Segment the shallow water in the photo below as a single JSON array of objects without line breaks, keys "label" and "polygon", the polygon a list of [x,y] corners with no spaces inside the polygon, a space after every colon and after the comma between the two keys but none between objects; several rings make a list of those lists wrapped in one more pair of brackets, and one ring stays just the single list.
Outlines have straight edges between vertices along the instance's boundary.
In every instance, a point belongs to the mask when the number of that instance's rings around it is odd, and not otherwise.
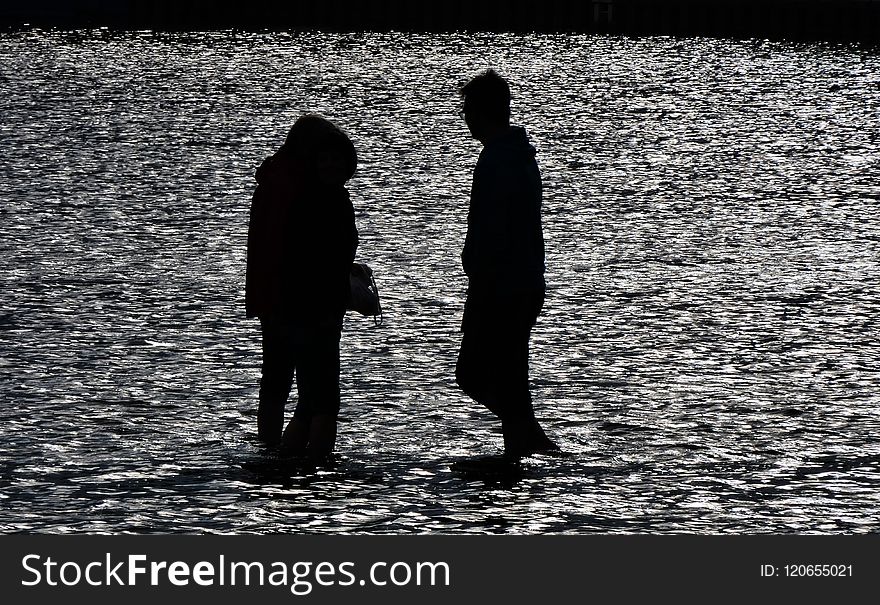
[{"label": "shallow water", "polygon": [[[587,36],[42,32],[0,33],[0,275],[0,531],[66,533],[873,533],[880,530],[880,327],[880,169],[880,54],[854,46]],[[316,470],[287,466],[253,440],[260,358],[258,324],[243,317],[245,242],[254,168],[280,144],[288,126],[305,110],[324,113],[352,134],[362,162],[350,186],[361,236],[358,258],[374,266],[385,309],[384,326],[350,315],[343,336],[343,406],[336,467]],[[545,180],[548,301],[533,337],[533,390],[539,415],[569,456],[529,458],[520,472],[478,477],[451,472],[452,462],[502,450],[496,423],[459,393],[452,380],[466,283],[459,266],[470,176],[479,148],[458,118],[456,89],[466,76],[492,65],[511,77],[514,89],[514,121],[529,128]]]}]

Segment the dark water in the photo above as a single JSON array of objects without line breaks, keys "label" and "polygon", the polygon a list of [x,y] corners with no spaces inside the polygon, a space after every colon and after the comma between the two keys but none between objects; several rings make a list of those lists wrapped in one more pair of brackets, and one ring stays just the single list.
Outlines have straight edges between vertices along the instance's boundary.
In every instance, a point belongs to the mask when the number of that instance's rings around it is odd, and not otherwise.
[{"label": "dark water", "polygon": [[[880,56],[857,47],[718,40],[573,36],[124,34],[31,32],[0,35],[0,471],[0,532],[437,533],[869,533],[880,531],[880,327]],[[347,318],[343,338],[343,411],[337,467],[314,471],[287,467],[253,441],[260,356],[257,324],[243,318],[245,240],[254,168],[281,143],[288,125],[304,110],[323,112],[352,134],[362,161],[351,187],[361,234],[360,258],[375,268],[387,312],[381,329],[359,315]],[[530,458],[519,473],[480,478],[451,472],[455,460],[502,450],[495,423],[457,391],[452,380],[465,284],[457,259],[463,240],[469,177],[479,149],[457,116],[456,88],[466,76],[491,64],[510,76],[514,86],[514,120],[530,129],[544,174],[549,298],[533,339],[534,392],[539,415],[570,456]]]}]

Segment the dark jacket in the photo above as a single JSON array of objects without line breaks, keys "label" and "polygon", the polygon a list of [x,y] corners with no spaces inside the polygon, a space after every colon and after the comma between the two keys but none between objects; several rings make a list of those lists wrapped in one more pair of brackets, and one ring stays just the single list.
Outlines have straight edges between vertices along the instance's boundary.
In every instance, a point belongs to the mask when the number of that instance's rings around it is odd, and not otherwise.
[{"label": "dark jacket", "polygon": [[525,129],[512,126],[508,132],[492,140],[483,148],[474,171],[467,225],[468,229],[462,254],[462,266],[469,279],[469,289],[488,289],[504,296],[510,288],[544,289],[545,254],[541,220],[542,184],[539,169],[535,158],[536,150],[529,142]]},{"label": "dark jacket", "polygon": [[347,190],[342,186],[330,186],[317,182],[313,174],[290,153],[280,151],[264,161],[256,173],[257,187],[252,198],[248,236],[246,284],[246,317],[302,315],[305,320],[319,316],[344,314],[350,293],[349,275],[358,243],[358,238],[353,209]]}]

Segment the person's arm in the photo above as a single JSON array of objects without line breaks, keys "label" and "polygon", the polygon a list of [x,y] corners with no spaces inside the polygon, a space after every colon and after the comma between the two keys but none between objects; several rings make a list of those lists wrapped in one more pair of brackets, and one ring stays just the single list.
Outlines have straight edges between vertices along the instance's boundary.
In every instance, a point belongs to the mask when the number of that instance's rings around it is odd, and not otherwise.
[{"label": "person's arm", "polygon": [[246,315],[251,318],[260,314],[266,298],[268,277],[267,222],[266,204],[264,198],[264,192],[259,185],[253,196],[250,208],[247,240],[246,263]]},{"label": "person's arm", "polygon": [[349,255],[347,261],[349,265],[354,262],[359,244],[359,234],[356,225],[354,210],[349,199],[347,206],[347,213],[346,220],[348,227],[348,234],[347,238]]},{"label": "person's arm", "polygon": [[485,280],[494,277],[509,260],[511,249],[514,244],[511,229],[511,213],[515,199],[516,181],[508,174],[504,174],[503,167],[495,163],[481,163],[475,171],[468,217],[468,232],[463,258],[464,269],[469,276]]}]

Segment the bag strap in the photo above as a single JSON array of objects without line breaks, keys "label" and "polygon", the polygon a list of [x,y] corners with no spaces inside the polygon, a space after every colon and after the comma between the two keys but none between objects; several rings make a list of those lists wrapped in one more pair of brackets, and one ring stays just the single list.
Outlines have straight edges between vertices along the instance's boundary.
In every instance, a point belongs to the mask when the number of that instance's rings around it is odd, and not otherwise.
[{"label": "bag strap", "polygon": [[382,313],[381,300],[379,293],[378,287],[375,281],[372,271],[369,271],[369,277],[376,295],[377,306],[378,310],[378,314],[374,318],[374,325],[377,327],[381,326],[383,322],[383,317]]}]

